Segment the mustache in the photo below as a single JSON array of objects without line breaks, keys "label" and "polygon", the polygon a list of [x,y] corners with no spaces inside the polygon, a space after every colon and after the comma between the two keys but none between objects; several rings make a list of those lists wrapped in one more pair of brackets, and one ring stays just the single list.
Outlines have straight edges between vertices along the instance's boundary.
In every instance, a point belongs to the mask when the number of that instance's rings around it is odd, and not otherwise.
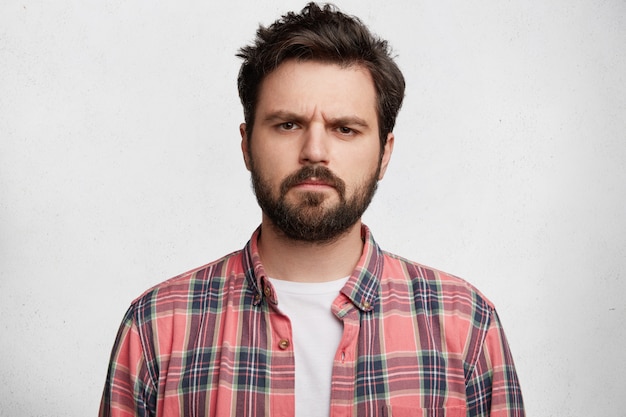
[{"label": "mustache", "polygon": [[345,182],[338,177],[329,169],[323,166],[319,166],[307,165],[285,178],[281,184],[280,192],[282,197],[287,193],[289,189],[309,179],[314,178],[327,184],[335,188],[341,197],[345,192]]}]

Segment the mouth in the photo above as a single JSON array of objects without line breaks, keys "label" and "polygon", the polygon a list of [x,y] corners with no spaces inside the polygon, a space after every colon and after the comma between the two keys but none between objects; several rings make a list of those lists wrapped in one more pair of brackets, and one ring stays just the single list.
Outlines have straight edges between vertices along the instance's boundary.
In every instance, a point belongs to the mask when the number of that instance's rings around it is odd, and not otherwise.
[{"label": "mouth", "polygon": [[309,190],[321,189],[336,188],[332,184],[326,181],[313,177],[301,181],[294,185],[294,188],[303,189],[311,189]]},{"label": "mouth", "polygon": [[287,177],[282,183],[280,187],[280,195],[285,196],[291,190],[298,192],[326,193],[336,191],[340,196],[344,195],[345,189],[345,184],[326,167],[312,166],[306,166],[295,173]]}]

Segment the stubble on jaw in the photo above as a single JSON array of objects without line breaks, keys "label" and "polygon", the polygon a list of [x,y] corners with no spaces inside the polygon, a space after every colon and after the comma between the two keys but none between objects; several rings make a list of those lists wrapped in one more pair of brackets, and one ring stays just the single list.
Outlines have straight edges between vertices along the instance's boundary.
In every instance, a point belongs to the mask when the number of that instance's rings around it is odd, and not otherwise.
[{"label": "stubble on jaw", "polygon": [[[251,169],[252,185],[259,204],[264,213],[278,230],[288,238],[293,240],[314,243],[328,243],[334,241],[349,231],[352,226],[359,220],[372,199],[377,187],[380,164],[372,176],[361,183],[350,199],[346,199],[346,183],[334,174],[328,168],[321,166],[305,166],[282,181],[278,197],[274,197],[270,186],[261,176],[252,162]],[[340,201],[332,207],[325,207],[324,203],[329,197],[323,193],[317,192],[300,192],[295,197],[299,200],[294,203],[287,202],[287,195],[293,187],[311,178],[315,179],[333,187],[338,195]]]}]

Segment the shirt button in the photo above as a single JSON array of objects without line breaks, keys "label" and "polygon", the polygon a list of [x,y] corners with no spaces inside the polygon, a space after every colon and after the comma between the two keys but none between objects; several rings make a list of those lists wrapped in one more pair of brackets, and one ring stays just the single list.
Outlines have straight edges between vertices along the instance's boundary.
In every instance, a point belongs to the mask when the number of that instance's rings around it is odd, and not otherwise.
[{"label": "shirt button", "polygon": [[288,339],[281,339],[278,344],[279,348],[283,350],[287,349],[289,347],[290,343]]},{"label": "shirt button", "polygon": [[264,293],[266,297],[270,297],[271,295],[271,288],[268,286],[267,285],[264,289]]},{"label": "shirt button", "polygon": [[371,305],[370,304],[370,303],[366,301],[366,302],[363,303],[363,308],[365,309],[369,309]]}]

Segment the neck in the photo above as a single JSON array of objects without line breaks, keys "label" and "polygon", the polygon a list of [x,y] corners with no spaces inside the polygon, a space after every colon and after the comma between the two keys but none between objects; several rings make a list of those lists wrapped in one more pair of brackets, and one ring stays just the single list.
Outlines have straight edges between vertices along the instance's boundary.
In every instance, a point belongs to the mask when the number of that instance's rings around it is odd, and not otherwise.
[{"label": "neck", "polygon": [[321,282],[339,279],[350,275],[361,256],[363,248],[363,242],[361,236],[361,222],[359,221],[346,232],[332,241],[323,243],[296,241],[285,236],[264,216],[257,245],[260,257],[267,275],[273,278],[297,282]]}]

